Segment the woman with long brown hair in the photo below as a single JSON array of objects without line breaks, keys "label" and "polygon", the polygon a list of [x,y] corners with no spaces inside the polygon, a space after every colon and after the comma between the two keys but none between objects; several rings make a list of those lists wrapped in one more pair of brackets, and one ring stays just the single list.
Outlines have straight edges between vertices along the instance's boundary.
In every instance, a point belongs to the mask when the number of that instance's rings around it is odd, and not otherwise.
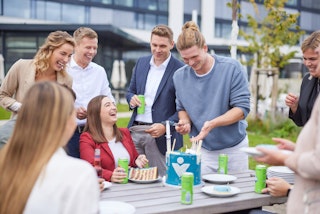
[{"label": "woman with long brown hair", "polygon": [[94,152],[96,148],[100,149],[101,155],[102,176],[105,180],[115,182],[122,182],[126,175],[121,167],[118,167],[118,159],[126,157],[129,161],[129,166],[137,167],[144,167],[148,161],[144,155],[139,155],[133,142],[128,128],[118,128],[116,124],[117,120],[117,109],[113,101],[108,97],[104,95],[98,95],[89,102],[87,110],[87,122],[83,132],[80,137],[80,157],[93,165],[94,163]]},{"label": "woman with long brown hair", "polygon": [[34,84],[28,91],[19,112],[13,134],[6,146],[4,146],[0,152],[0,213],[20,214],[21,213],[54,213],[58,214],[65,213],[98,213],[99,189],[96,174],[92,167],[86,162],[75,158],[69,157],[63,149],[72,135],[76,126],[74,104],[74,99],[68,89],[54,82],[45,81]]}]

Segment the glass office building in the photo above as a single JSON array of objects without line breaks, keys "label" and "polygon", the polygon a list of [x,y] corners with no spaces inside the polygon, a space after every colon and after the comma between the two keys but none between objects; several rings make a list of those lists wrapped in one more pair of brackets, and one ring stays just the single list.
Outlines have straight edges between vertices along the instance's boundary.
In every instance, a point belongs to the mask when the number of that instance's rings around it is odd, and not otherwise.
[{"label": "glass office building", "polygon": [[[99,38],[99,48],[98,53],[94,61],[106,68],[109,79],[112,71],[112,62],[116,59],[123,59],[126,63],[129,78],[130,72],[137,58],[150,53],[149,46],[150,31],[156,24],[167,24],[173,29],[176,39],[184,22],[193,19],[197,22],[206,38],[209,47],[217,53],[228,55],[229,49],[231,26],[231,9],[225,5],[232,0],[0,0],[0,52],[5,60],[5,72],[7,72],[11,65],[20,58],[32,58],[39,47],[43,42],[49,32],[57,30],[64,30],[72,34],[74,30],[81,26],[90,27],[97,31]],[[302,29],[309,34],[314,31],[320,29],[320,0],[287,0],[286,10],[294,13],[299,12],[300,16],[298,22]],[[241,12],[253,13],[250,3],[246,0],[237,0],[241,5]],[[240,28],[245,27],[246,19],[239,20]],[[257,4],[263,1],[257,0]]]}]

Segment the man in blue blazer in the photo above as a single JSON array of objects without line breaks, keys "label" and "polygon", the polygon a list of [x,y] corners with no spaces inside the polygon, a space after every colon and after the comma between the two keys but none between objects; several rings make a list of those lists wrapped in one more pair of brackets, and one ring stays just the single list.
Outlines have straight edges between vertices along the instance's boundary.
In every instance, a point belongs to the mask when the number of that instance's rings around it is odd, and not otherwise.
[{"label": "man in blue blazer", "polygon": [[[149,162],[149,167],[158,166],[158,175],[163,176],[166,174],[166,167],[165,154],[167,149],[166,144],[166,126],[165,121],[169,120],[171,123],[178,122],[178,116],[176,110],[175,97],[175,90],[172,78],[175,71],[179,68],[183,66],[182,62],[172,56],[170,50],[174,47],[173,34],[172,30],[167,25],[159,25],[154,27],[151,33],[151,40],[150,44],[152,55],[140,58],[137,62],[134,68],[133,73],[126,97],[129,105],[134,111],[128,126],[131,132],[132,138],[139,154],[145,154]],[[176,139],[175,150],[181,148],[183,144],[182,136],[176,132],[172,125],[170,129],[171,135],[171,143]],[[137,107],[141,105],[140,101],[137,95],[145,95],[145,113],[141,114],[137,114]]]}]

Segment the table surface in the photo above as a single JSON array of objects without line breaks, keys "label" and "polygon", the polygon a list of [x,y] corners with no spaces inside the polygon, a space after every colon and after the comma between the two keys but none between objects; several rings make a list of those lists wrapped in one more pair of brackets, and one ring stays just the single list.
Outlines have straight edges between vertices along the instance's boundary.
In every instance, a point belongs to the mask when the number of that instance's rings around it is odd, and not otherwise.
[{"label": "table surface", "polygon": [[[193,203],[190,205],[185,205],[180,203],[180,189],[164,185],[161,181],[149,184],[141,184],[135,183],[119,184],[113,183],[111,187],[103,191],[101,195],[101,200],[120,201],[126,202],[134,206],[137,214],[144,213],[173,213],[177,214],[182,213],[194,213],[198,214],[211,213],[224,213],[251,209],[274,204],[286,202],[287,197],[273,197],[268,194],[259,194],[254,192],[254,185],[255,181],[254,170],[241,173],[229,173],[238,179],[228,185],[237,187],[242,191],[238,194],[230,197],[222,198],[210,196],[202,192],[200,187],[194,187]],[[204,182],[204,186],[215,185],[214,183]]]}]

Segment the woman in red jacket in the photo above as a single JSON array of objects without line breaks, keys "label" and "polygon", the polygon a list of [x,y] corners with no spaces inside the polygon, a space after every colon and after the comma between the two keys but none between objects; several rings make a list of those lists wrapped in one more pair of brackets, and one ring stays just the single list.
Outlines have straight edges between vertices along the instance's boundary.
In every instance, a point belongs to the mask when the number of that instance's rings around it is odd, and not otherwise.
[{"label": "woman in red jacket", "polygon": [[117,120],[117,110],[115,105],[111,99],[104,95],[99,95],[90,101],[87,108],[87,122],[83,132],[80,137],[80,157],[93,165],[94,163],[94,152],[96,148],[100,149],[101,164],[102,170],[102,176],[105,180],[113,182],[122,182],[126,175],[121,167],[118,167],[118,158],[127,158],[129,161],[129,166],[142,168],[146,165],[148,161],[144,155],[139,155],[132,140],[129,130],[126,128],[118,128],[116,124]]}]

